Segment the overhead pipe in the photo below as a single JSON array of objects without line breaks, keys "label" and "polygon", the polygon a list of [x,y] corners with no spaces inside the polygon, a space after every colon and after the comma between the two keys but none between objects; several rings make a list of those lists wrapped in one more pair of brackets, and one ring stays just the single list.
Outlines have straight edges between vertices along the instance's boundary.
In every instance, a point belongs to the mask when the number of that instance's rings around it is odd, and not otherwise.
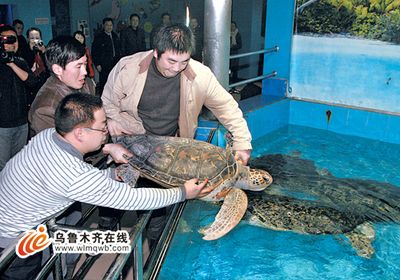
[{"label": "overhead pipe", "polygon": [[220,83],[225,89],[228,89],[229,81],[229,67],[230,45],[230,28],[231,20],[232,0],[205,0],[204,5],[204,64],[210,68]]}]

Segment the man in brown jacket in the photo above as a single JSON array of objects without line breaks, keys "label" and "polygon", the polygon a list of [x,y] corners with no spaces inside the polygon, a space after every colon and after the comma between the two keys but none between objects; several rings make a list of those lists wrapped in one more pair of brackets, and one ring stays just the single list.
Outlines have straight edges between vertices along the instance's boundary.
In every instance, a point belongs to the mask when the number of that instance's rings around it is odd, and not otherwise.
[{"label": "man in brown jacket", "polygon": [[[95,95],[95,85],[93,81],[87,77],[87,72],[86,68],[87,60],[85,47],[71,36],[61,36],[50,41],[46,49],[46,63],[52,74],[40,89],[34,101],[31,106],[28,117],[31,127],[31,137],[46,129],[55,127],[55,111],[61,100],[66,96],[75,92],[82,92]],[[69,225],[75,225],[82,215],[81,210],[81,206],[79,203],[74,205],[69,210],[60,217],[59,223]],[[73,254],[69,254],[66,259],[66,264],[68,271],[73,271],[74,267],[79,256]]]},{"label": "man in brown jacket", "polygon": [[46,63],[52,74],[40,89],[33,103],[29,112],[29,119],[31,126],[31,130],[36,134],[45,129],[54,127],[54,115],[56,108],[63,97],[74,92],[85,92],[95,95],[95,86],[92,80],[86,77],[87,73],[86,69],[87,59],[85,49],[77,40],[70,36],[61,36],[50,41],[46,49]]}]

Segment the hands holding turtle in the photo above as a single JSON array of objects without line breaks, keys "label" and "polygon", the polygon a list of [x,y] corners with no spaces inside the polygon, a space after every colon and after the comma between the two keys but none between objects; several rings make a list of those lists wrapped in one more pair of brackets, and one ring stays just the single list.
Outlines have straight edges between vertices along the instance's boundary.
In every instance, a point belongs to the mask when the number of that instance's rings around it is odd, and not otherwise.
[{"label": "hands holding turtle", "polygon": [[116,164],[117,163],[128,163],[128,159],[134,155],[127,149],[121,145],[119,144],[107,143],[109,144],[105,144],[102,150],[102,152],[106,155],[110,155]]},{"label": "hands holding turtle", "polygon": [[186,199],[191,199],[204,197],[212,191],[212,187],[206,187],[207,183],[208,183],[208,179],[205,179],[203,182],[199,183],[199,179],[198,178],[194,178],[185,182],[184,186],[186,195]]},{"label": "hands holding turtle", "polygon": [[242,165],[247,165],[249,160],[250,160],[251,150],[239,150],[235,151],[235,160],[240,161],[241,161]]}]

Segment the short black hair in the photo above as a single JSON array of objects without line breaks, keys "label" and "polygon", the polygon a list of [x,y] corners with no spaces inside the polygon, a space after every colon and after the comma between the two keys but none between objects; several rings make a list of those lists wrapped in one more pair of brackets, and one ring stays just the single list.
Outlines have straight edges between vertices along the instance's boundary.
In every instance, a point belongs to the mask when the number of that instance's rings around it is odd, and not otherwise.
[{"label": "short black hair", "polygon": [[[77,34],[81,35],[84,39],[83,45],[86,45],[86,37],[84,33],[82,31],[78,30],[79,31],[75,31],[73,34],[73,38],[77,39],[75,37]],[[78,42],[80,43],[79,40]]]},{"label": "short black hair", "polygon": [[6,31],[13,31],[17,36],[17,33],[14,27],[13,27],[9,25],[1,24],[0,27],[0,34]]},{"label": "short black hair", "polygon": [[180,23],[176,23],[168,26],[161,27],[155,35],[154,40],[154,49],[157,51],[159,58],[165,51],[170,50],[177,53],[194,53],[195,49],[195,45],[194,38],[192,31],[185,25]]},{"label": "short black hair", "polygon": [[137,17],[139,20],[140,22],[140,16],[136,13],[134,13],[130,15],[130,19],[131,21],[132,17]]},{"label": "short black hair", "polygon": [[95,121],[94,112],[102,108],[103,104],[101,98],[87,93],[71,93],[63,98],[60,102],[55,112],[55,128],[58,133],[63,136],[71,131],[75,128],[79,126],[89,126]]},{"label": "short black hair", "polygon": [[14,19],[12,25],[14,26],[18,24],[23,25],[24,25],[23,21],[19,19],[15,19],[15,21]]},{"label": "short black hair", "polygon": [[52,65],[56,64],[60,66],[64,69],[68,63],[78,60],[83,57],[86,53],[85,47],[72,36],[60,36],[51,40],[48,44],[46,48],[45,56],[48,69],[52,69]]},{"label": "short black hair", "polygon": [[111,21],[113,24],[113,19],[109,17],[107,17],[103,19],[102,22],[103,26],[106,22]]},{"label": "short black hair", "polygon": [[29,34],[31,31],[35,31],[39,32],[41,39],[42,37],[42,33],[40,29],[35,27],[30,27],[26,32],[26,37],[29,38]]}]

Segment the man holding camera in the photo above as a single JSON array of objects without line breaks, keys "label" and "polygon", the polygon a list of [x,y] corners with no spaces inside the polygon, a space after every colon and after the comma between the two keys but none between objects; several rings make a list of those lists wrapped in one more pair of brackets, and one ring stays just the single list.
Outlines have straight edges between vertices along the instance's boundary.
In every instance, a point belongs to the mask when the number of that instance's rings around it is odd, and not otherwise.
[{"label": "man holding camera", "polygon": [[7,161],[17,153],[26,144],[28,133],[28,119],[27,96],[29,93],[27,89],[35,87],[37,80],[24,60],[15,55],[18,49],[17,33],[13,27],[6,25],[0,25],[0,171],[3,169]]}]

